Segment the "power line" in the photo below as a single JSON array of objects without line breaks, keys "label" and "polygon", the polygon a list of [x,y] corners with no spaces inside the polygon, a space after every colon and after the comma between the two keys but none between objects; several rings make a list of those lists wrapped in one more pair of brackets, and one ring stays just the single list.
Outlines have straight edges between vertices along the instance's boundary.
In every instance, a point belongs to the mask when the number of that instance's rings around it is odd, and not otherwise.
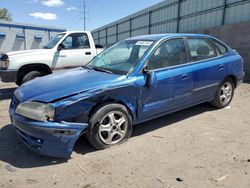
[{"label": "power line", "polygon": [[68,28],[76,24],[82,20],[79,18],[77,19],[72,23],[66,26]]}]

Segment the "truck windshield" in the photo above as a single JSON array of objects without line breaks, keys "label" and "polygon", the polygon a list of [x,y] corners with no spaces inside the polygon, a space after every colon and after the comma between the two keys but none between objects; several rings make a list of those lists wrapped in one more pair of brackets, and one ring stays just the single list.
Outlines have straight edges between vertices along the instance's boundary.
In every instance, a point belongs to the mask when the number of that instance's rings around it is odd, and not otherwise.
[{"label": "truck windshield", "polygon": [[47,44],[47,45],[44,46],[44,49],[52,49],[61,39],[65,34],[59,34],[57,35],[50,40]]},{"label": "truck windshield", "polygon": [[137,63],[153,43],[153,41],[135,40],[126,40],[119,42],[108,48],[101,53],[92,60],[87,66],[89,68],[96,70],[105,70],[111,72],[115,74],[127,74]]}]

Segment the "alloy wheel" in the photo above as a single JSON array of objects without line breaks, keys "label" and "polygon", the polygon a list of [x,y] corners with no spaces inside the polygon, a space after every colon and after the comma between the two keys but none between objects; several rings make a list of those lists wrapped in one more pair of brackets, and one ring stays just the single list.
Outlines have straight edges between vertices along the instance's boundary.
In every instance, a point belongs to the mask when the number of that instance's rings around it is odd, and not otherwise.
[{"label": "alloy wheel", "polygon": [[121,141],[125,136],[128,128],[128,124],[127,120],[125,116],[122,112],[116,111],[112,111],[103,117],[100,123],[99,128],[99,136],[102,142],[108,145],[112,145],[117,143]]},{"label": "alloy wheel", "polygon": [[232,84],[229,82],[225,82],[222,86],[220,92],[220,102],[224,105],[225,105],[230,101],[232,96],[233,88]]}]

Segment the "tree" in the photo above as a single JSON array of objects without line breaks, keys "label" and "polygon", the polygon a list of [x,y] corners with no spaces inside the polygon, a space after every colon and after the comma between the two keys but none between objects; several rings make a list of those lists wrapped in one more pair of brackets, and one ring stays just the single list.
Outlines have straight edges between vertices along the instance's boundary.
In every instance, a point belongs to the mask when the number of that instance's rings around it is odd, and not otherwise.
[{"label": "tree", "polygon": [[0,19],[7,21],[12,21],[12,18],[11,13],[7,10],[9,9],[3,8],[1,9],[0,7]]}]

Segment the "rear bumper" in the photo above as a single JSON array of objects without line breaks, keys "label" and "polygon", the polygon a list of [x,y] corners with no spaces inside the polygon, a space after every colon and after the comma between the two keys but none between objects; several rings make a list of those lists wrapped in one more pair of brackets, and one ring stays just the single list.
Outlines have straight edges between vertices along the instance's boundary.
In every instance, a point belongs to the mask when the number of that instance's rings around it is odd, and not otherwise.
[{"label": "rear bumper", "polygon": [[30,149],[42,155],[63,158],[69,158],[73,150],[74,145],[77,139],[87,130],[88,124],[72,123],[60,122],[62,123],[52,122],[40,122],[26,118],[16,114],[13,114],[10,109],[10,118],[13,125],[15,126],[17,135],[26,146]]},{"label": "rear bumper", "polygon": [[2,82],[14,82],[16,81],[16,77],[18,72],[17,70],[6,70],[0,69],[0,78]]}]

